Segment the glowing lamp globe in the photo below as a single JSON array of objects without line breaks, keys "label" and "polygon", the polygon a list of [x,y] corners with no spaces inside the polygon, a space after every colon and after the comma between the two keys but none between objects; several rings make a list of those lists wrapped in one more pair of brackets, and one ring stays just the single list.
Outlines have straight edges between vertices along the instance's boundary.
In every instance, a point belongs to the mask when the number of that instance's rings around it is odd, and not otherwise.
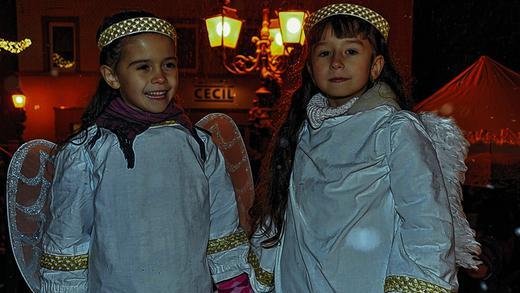
[{"label": "glowing lamp globe", "polygon": [[269,29],[269,35],[271,40],[270,45],[270,52],[272,56],[279,56],[284,54],[284,47],[282,35],[280,30],[279,23],[278,19],[272,19],[270,20]]},{"label": "glowing lamp globe", "polygon": [[278,13],[282,35],[284,44],[297,44],[302,42],[303,28],[303,23],[305,16],[305,11],[282,11]]},{"label": "glowing lamp globe", "polygon": [[13,104],[15,108],[24,108],[26,104],[26,96],[22,94],[13,94],[12,97]]}]

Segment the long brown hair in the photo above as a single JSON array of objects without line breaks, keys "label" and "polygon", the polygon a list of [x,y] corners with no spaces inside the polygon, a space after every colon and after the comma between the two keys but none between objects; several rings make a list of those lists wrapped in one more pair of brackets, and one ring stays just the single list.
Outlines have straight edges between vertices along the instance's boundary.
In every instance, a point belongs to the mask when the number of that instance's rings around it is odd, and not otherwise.
[{"label": "long brown hair", "polygon": [[[270,247],[280,242],[284,227],[284,219],[287,206],[289,191],[289,184],[300,128],[307,117],[306,108],[312,96],[319,92],[305,66],[301,72],[301,85],[292,96],[288,112],[277,131],[269,152],[266,157],[267,167],[262,170],[253,206],[250,210],[254,230],[266,237],[263,246]],[[327,18],[315,25],[307,35],[308,53],[312,50],[314,44],[320,41],[325,30],[330,26],[336,38],[360,37],[368,40],[372,47],[374,56],[382,55],[386,61],[378,80],[388,84],[399,98],[399,102],[404,109],[408,108],[401,79],[391,61],[386,40],[377,29],[367,22],[352,16],[337,15]],[[306,60],[309,62],[309,53]]]}]

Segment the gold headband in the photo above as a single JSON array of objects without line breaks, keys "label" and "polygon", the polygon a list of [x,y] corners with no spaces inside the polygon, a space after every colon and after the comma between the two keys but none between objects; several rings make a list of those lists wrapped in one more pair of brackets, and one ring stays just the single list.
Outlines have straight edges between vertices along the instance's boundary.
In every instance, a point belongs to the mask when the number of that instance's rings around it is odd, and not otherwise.
[{"label": "gold headband", "polygon": [[100,36],[98,42],[98,47],[101,49],[107,45],[120,38],[134,34],[148,32],[158,33],[169,37],[175,41],[177,35],[173,25],[166,21],[165,20],[153,17],[139,17],[135,18],[129,19],[113,24],[103,31]]},{"label": "gold headband", "polygon": [[305,20],[304,29],[305,32],[309,32],[316,24],[325,19],[332,16],[337,15],[347,15],[356,17],[362,19],[366,21],[375,27],[383,36],[387,40],[390,27],[388,22],[379,14],[372,10],[362,6],[353,4],[345,3],[340,3],[336,4],[332,4],[321,8],[313,13]]}]

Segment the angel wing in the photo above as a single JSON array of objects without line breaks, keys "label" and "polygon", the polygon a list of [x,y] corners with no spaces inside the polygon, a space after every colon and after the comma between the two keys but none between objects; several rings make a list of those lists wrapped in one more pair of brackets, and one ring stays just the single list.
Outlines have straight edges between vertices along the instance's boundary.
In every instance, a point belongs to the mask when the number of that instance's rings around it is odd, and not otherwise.
[{"label": "angel wing", "polygon": [[464,162],[468,152],[469,144],[464,137],[462,132],[451,118],[442,118],[431,112],[422,112],[419,116],[432,140],[437,154],[448,193],[451,212],[454,224],[455,240],[455,256],[457,265],[466,268],[471,268],[476,269],[481,262],[478,257],[481,251],[480,245],[475,239],[475,232],[471,229],[464,213],[462,204],[463,196],[461,186],[465,179],[465,173],[467,168]]},{"label": "angel wing", "polygon": [[54,170],[50,158],[56,145],[46,140],[32,140],[22,145],[14,154],[9,165],[7,177],[7,209],[9,233],[14,256],[19,269],[25,281],[33,292],[40,292],[39,263],[41,252],[41,243],[43,231],[48,214],[48,203],[47,199],[51,184]]},{"label": "angel wing", "polygon": [[212,134],[212,139],[223,154],[226,162],[226,168],[231,178],[236,196],[241,226],[248,234],[251,232],[251,225],[248,211],[252,204],[254,199],[254,184],[249,160],[245,146],[238,128],[234,122],[229,116],[219,113],[213,113],[206,116],[196,123],[197,126],[208,131]]}]

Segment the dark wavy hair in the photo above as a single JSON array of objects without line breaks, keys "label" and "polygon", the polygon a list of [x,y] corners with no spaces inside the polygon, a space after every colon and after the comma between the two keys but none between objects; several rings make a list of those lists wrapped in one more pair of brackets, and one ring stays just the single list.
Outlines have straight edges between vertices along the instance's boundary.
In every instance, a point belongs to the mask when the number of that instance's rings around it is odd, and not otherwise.
[{"label": "dark wavy hair", "polygon": [[[119,96],[119,91],[112,88],[108,85],[102,77],[100,77],[96,91],[86,108],[81,118],[81,127],[69,137],[64,143],[70,142],[79,132],[84,132],[85,134],[81,143],[88,138],[88,134],[87,129],[91,126],[95,124],[96,120],[103,112],[113,99]],[[101,49],[99,60],[100,65],[106,65],[112,68],[116,67],[121,57],[122,41],[126,38],[119,38]],[[129,19],[140,17],[157,17],[153,14],[145,11],[124,11],[113,15],[105,19],[98,29],[96,35],[96,42],[98,41],[102,32],[113,24]]]},{"label": "dark wavy hair", "polygon": [[[307,117],[306,108],[312,96],[319,92],[319,88],[316,87],[305,65],[301,72],[301,86],[293,93],[288,111],[285,118],[278,129],[269,152],[266,157],[267,167],[262,170],[253,205],[249,212],[252,219],[253,229],[267,238],[262,244],[266,247],[270,247],[279,243],[284,227],[284,218],[288,200],[289,184],[299,132],[303,122]],[[364,20],[350,16],[338,15],[327,18],[315,25],[307,35],[307,52],[306,63],[310,62],[310,54],[314,45],[321,40],[326,29],[330,27],[337,38],[358,37],[368,40],[373,50],[372,59],[381,54],[384,58],[385,64],[381,73],[377,80],[388,84],[398,97],[398,101],[403,109],[409,109],[401,78],[391,61],[386,40],[376,28]],[[369,81],[368,88],[372,86],[374,81]]]}]

